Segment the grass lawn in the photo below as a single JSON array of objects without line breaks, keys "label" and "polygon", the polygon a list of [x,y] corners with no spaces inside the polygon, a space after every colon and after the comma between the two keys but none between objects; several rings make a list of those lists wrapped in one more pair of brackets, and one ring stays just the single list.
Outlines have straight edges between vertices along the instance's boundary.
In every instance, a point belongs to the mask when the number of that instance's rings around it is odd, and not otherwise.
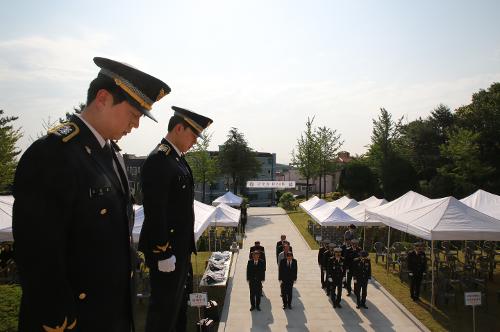
[{"label": "grass lawn", "polygon": [[14,285],[0,285],[0,332],[13,332],[17,331],[18,315],[20,303],[21,295],[21,290],[20,286]]},{"label": "grass lawn", "polygon": [[[422,301],[417,303],[412,301],[409,296],[409,285],[405,282],[401,282],[397,273],[391,270],[388,274],[380,258],[378,264],[376,264],[374,254],[370,254],[372,257],[372,271],[373,277],[418,319],[432,331],[472,331],[472,308],[464,306],[463,293],[457,295],[457,305],[452,299],[448,305],[442,305],[431,313],[430,306],[430,288],[423,292]],[[498,267],[495,271],[493,280],[488,282],[488,305],[476,308],[476,331],[500,331],[500,319],[498,316],[500,313],[500,269]],[[309,218],[307,214],[301,211],[288,211],[289,216],[309,245],[313,249],[318,249],[318,245],[312,236],[307,230],[307,221]]]}]

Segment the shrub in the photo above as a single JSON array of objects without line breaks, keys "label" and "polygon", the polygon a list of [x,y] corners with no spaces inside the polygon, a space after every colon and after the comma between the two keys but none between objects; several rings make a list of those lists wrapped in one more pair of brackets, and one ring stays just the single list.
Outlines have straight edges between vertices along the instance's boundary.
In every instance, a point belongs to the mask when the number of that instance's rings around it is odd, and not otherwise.
[{"label": "shrub", "polygon": [[286,192],[282,194],[279,201],[279,205],[286,210],[291,210],[293,207],[293,203],[295,200],[292,193],[290,192]]}]

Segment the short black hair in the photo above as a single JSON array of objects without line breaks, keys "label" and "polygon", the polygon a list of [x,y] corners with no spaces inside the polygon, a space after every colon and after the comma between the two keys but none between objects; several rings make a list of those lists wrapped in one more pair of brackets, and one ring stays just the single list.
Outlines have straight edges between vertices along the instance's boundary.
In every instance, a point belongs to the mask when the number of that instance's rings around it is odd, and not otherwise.
[{"label": "short black hair", "polygon": [[288,252],[286,255],[287,257],[291,257],[289,256],[293,257],[293,253],[292,252]]},{"label": "short black hair", "polygon": [[88,89],[87,96],[87,100],[86,105],[88,105],[93,101],[94,101],[96,97],[99,90],[103,89],[108,91],[113,97],[113,106],[127,100],[125,93],[114,81],[114,80],[100,73],[90,84]]},{"label": "short black hair", "polygon": [[176,115],[173,115],[170,119],[168,125],[168,132],[172,131],[177,124],[182,124],[184,128],[185,128],[189,126],[187,122],[182,118]]}]

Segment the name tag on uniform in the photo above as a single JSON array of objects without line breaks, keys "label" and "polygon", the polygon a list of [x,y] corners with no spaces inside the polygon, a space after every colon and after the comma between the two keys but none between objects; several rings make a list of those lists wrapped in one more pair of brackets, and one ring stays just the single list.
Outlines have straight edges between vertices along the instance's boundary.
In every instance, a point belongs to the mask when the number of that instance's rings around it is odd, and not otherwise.
[{"label": "name tag on uniform", "polygon": [[102,196],[107,193],[111,192],[111,187],[102,187],[98,188],[90,188],[89,190],[89,194],[90,198],[93,198]]}]

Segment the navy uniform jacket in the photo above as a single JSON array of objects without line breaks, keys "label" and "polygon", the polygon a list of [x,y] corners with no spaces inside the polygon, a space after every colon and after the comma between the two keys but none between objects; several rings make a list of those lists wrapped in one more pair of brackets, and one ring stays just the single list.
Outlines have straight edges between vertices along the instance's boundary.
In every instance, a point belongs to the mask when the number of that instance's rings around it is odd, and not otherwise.
[{"label": "navy uniform jacket", "polygon": [[423,252],[418,253],[414,251],[411,251],[408,255],[408,268],[409,272],[416,274],[421,274],[426,272],[427,268],[427,261],[425,253]]},{"label": "navy uniform jacket", "polygon": [[322,267],[324,267],[324,256],[327,251],[328,253],[328,249],[323,247],[320,247],[318,251],[318,264]]},{"label": "navy uniform jacket", "polygon": [[354,259],[358,258],[361,251],[361,250],[358,246],[356,249],[353,247],[347,247],[345,253],[345,261],[346,269],[351,269]]},{"label": "navy uniform jacket", "polygon": [[261,282],[265,280],[265,266],[263,261],[259,259],[257,264],[256,266],[253,259],[248,261],[247,266],[247,280],[251,283]]},{"label": "navy uniform jacket", "polygon": [[327,268],[328,276],[332,278],[334,283],[341,283],[343,278],[345,274],[345,262],[343,258],[341,256],[339,260],[338,260],[334,257],[336,256],[332,256],[328,259]]},{"label": "navy uniform jacket", "polygon": [[147,265],[151,268],[157,270],[157,261],[176,255],[176,268],[185,262],[190,261],[191,253],[196,253],[194,234],[194,183],[191,170],[183,157],[179,156],[175,150],[165,138],[159,145],[152,151],[142,166],[142,180],[143,202],[145,217],[139,240],[139,248],[145,255]]},{"label": "navy uniform jacket", "polygon": [[24,153],[17,167],[14,183],[13,231],[15,243],[15,257],[23,290],[19,319],[19,331],[48,331],[52,328],[65,326],[69,331],[115,331],[123,320],[131,321],[131,305],[132,275],[130,231],[133,225],[133,211],[127,182],[124,192],[112,167],[110,152],[105,153],[88,127],[78,117],[73,116],[70,123],[54,129],[52,133],[37,140]]},{"label": "navy uniform jacket", "polygon": [[352,266],[353,272],[354,277],[356,278],[357,282],[365,283],[369,279],[371,279],[371,264],[370,259],[366,259],[356,258],[353,262]]},{"label": "navy uniform jacket", "polygon": [[288,266],[288,261],[287,259],[283,259],[280,263],[279,268],[279,273],[278,280],[285,282],[291,282],[296,281],[297,277],[297,261],[296,259],[292,259],[290,269]]}]

